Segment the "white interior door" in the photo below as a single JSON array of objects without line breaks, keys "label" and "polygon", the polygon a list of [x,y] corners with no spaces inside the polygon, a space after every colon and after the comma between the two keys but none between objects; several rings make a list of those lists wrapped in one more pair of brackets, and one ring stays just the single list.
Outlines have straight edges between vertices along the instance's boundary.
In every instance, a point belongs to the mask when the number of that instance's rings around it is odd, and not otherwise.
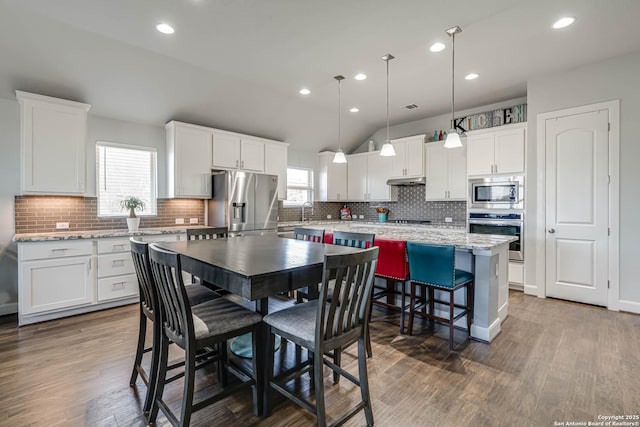
[{"label": "white interior door", "polygon": [[608,110],[602,110],[545,120],[546,156],[546,296],[604,306],[607,306],[608,251]]}]

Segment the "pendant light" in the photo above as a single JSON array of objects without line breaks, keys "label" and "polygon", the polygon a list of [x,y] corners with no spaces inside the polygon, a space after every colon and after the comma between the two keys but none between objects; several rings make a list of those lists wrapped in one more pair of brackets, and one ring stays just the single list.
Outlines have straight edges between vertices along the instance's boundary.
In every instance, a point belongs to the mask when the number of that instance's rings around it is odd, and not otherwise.
[{"label": "pendant light", "polygon": [[347,161],[346,157],[344,153],[341,148],[341,94],[340,87],[341,81],[345,79],[345,77],[341,75],[338,75],[333,78],[338,81],[338,150],[335,154],[333,161],[335,163],[346,163]]},{"label": "pendant light", "polygon": [[393,60],[395,57],[389,53],[382,57],[382,60],[386,62],[386,132],[386,139],[381,149],[380,156],[395,156],[396,154],[393,145],[390,141],[389,128],[389,61]]},{"label": "pendant light", "polygon": [[445,148],[457,148],[462,147],[462,143],[459,135],[455,127],[454,105],[455,73],[455,35],[462,31],[458,25],[447,30],[446,31],[448,35],[452,37],[452,123],[452,128],[447,135],[444,145]]}]

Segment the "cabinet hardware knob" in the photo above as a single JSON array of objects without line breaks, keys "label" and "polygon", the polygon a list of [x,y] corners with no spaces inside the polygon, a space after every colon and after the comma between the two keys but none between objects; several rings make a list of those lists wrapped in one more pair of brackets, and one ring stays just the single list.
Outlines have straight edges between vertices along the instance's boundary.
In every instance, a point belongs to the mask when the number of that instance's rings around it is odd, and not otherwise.
[{"label": "cabinet hardware knob", "polygon": [[551,234],[554,234],[556,230],[552,228],[551,228],[547,231]]}]

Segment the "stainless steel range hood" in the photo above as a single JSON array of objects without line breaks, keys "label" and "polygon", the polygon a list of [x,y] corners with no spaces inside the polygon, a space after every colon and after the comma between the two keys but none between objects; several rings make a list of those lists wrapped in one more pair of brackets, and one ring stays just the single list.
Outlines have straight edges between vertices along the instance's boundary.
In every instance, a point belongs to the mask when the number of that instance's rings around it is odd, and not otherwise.
[{"label": "stainless steel range hood", "polygon": [[407,186],[426,185],[426,177],[408,177],[406,178],[395,178],[387,180],[387,185],[394,186]]}]

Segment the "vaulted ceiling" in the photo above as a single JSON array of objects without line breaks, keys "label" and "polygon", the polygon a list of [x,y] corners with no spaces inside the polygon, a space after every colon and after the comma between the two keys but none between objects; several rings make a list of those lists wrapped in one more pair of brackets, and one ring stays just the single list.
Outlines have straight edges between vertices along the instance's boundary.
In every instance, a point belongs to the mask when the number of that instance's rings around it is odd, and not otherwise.
[{"label": "vaulted ceiling", "polygon": [[[342,74],[348,78],[342,83],[343,147],[353,148],[385,124],[385,64],[379,57],[390,52],[397,58],[391,62],[391,124],[446,113],[450,108],[451,44],[444,30],[456,24],[463,28],[456,40],[456,105],[462,109],[526,95],[526,82],[532,76],[562,70],[640,50],[640,2],[633,0],[396,0],[0,0],[0,97],[13,98],[17,89],[91,103],[95,114],[129,121],[159,125],[174,119],[287,141],[299,150],[318,151],[336,146],[337,90],[333,75]],[[552,22],[566,15],[576,17],[575,24],[562,30],[551,30]],[[158,22],[168,22],[177,30],[171,37],[155,31]],[[448,47],[440,53],[429,52],[429,46],[438,40]],[[481,75],[474,81],[463,80],[470,71]],[[369,77],[361,82],[352,78],[360,71]],[[304,97],[297,92],[304,86],[312,92]],[[406,110],[407,104],[418,104],[418,109]],[[347,112],[353,105],[361,110],[357,113]]]}]

